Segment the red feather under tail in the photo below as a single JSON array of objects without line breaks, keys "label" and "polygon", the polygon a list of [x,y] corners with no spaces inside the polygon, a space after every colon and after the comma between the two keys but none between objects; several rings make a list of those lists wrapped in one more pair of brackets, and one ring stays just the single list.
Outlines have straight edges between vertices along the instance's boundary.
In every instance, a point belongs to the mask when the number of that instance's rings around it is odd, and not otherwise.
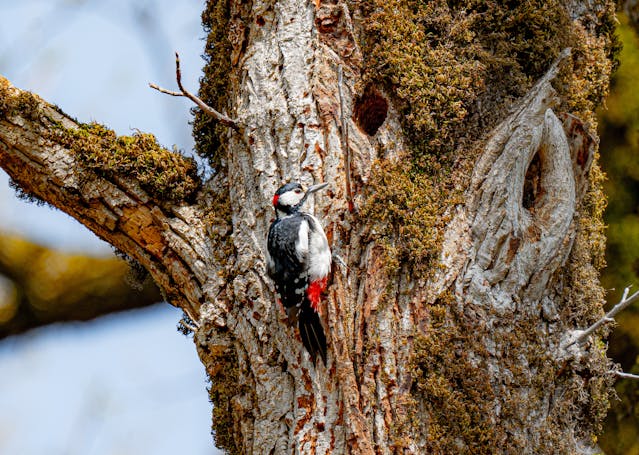
[{"label": "red feather under tail", "polygon": [[308,299],[311,303],[311,307],[317,312],[319,311],[319,305],[321,298],[322,292],[326,289],[327,283],[327,277],[311,282],[306,291]]}]

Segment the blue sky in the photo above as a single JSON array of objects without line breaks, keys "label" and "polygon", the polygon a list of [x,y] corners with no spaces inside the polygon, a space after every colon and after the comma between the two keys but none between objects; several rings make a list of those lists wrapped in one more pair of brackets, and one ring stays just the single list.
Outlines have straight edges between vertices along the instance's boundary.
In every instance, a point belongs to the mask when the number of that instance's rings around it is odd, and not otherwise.
[{"label": "blue sky", "polygon": [[[0,343],[0,454],[106,455],[111,454],[215,454],[210,433],[210,412],[203,366],[199,363],[192,341],[175,331],[181,313],[167,304],[117,315],[88,323],[49,327]],[[3,26],[0,30],[0,73],[20,88],[31,90],[81,121],[100,121],[122,134],[130,134],[135,128],[154,133],[162,144],[190,153],[193,146],[188,123],[190,118],[188,101],[160,94],[148,88],[147,82],[156,82],[168,88],[174,87],[173,51],[181,52],[184,84],[196,91],[201,73],[204,34],[199,23],[204,1],[149,0],[145,1],[54,0],[0,0]],[[97,254],[110,254],[110,247],[63,213],[17,201],[3,172],[0,178],[0,229],[16,231],[51,247]]]}]

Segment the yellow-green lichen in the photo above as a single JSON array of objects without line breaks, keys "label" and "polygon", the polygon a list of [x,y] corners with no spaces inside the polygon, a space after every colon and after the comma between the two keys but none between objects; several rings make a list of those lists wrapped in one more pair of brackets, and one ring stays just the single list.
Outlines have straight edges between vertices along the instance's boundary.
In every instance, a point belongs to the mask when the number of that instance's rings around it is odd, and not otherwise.
[{"label": "yellow-green lichen", "polygon": [[193,159],[168,150],[159,145],[153,135],[139,132],[131,136],[118,136],[111,130],[97,123],[79,125],[77,129],[61,129],[59,133],[66,145],[74,152],[82,166],[105,178],[124,177],[133,177],[148,194],[159,202],[169,201],[176,202],[191,200],[200,185],[196,164]]}]

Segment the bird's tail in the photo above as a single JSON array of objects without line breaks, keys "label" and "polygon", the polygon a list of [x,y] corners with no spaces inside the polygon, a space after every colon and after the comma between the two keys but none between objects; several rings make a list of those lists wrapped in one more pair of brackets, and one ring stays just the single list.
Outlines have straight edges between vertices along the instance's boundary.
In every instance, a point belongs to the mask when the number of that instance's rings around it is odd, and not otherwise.
[{"label": "bird's tail", "polygon": [[304,345],[315,364],[318,353],[326,366],[327,348],[326,339],[319,315],[310,305],[303,305],[299,313],[298,326],[301,338]]}]

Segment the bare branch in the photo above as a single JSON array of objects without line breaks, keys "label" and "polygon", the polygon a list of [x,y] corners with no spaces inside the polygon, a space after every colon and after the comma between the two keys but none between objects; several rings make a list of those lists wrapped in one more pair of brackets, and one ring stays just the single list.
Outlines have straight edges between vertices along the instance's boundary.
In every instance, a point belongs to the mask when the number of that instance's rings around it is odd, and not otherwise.
[{"label": "bare branch", "polygon": [[173,96],[182,96],[187,98],[194,102],[200,109],[210,116],[217,120],[221,123],[232,128],[236,131],[240,131],[237,121],[219,112],[207,104],[202,100],[185,89],[182,83],[179,55],[176,51],[175,55],[176,57],[176,79],[178,87],[181,91],[173,91],[165,89],[153,83],[148,84],[150,87],[160,92]]},{"label": "bare branch", "polygon": [[[139,284],[139,289],[133,289],[127,282],[127,277],[131,272],[128,265],[122,260],[110,257],[92,257],[55,251],[8,233],[0,233],[0,272],[3,290],[9,289],[1,301],[4,316],[0,322],[0,339],[52,323],[87,320],[114,312],[151,305],[163,300],[161,293],[149,279]],[[49,273],[33,273],[39,271],[52,271]],[[72,293],[64,290],[73,289]]]},{"label": "bare branch", "polygon": [[626,379],[630,379],[639,380],[639,375],[631,374],[632,373],[627,373],[620,371],[616,371],[615,373],[619,378]]},{"label": "bare branch", "polygon": [[628,297],[630,286],[625,288],[621,301],[617,304],[607,313],[603,317],[579,334],[569,346],[576,343],[582,344],[598,329],[606,323],[614,322],[614,318],[617,314],[639,298],[639,290]]},{"label": "bare branch", "polygon": [[162,93],[168,94],[168,95],[181,97],[184,96],[181,92],[171,91],[158,86],[158,85],[153,83],[149,83],[149,86],[154,89]]}]

